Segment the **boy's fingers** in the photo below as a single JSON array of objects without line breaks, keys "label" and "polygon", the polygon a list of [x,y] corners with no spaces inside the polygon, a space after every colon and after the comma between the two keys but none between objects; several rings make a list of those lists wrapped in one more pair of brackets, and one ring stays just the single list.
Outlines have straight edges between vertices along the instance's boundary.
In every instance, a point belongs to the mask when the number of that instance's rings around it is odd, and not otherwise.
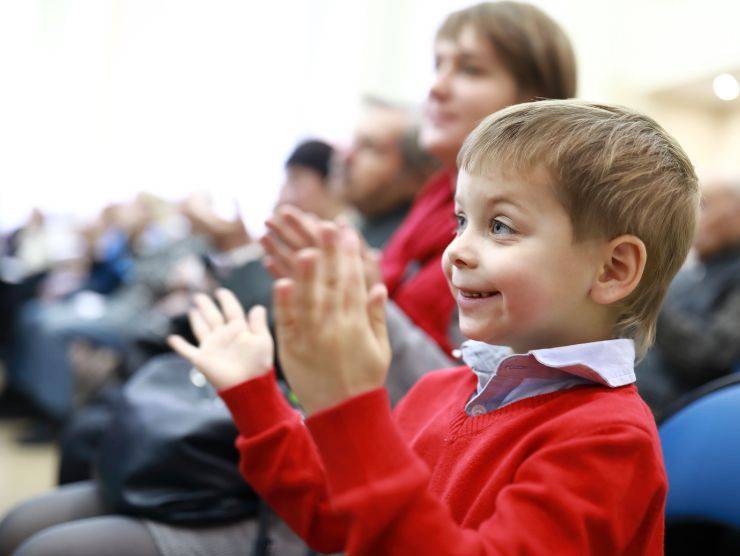
[{"label": "boy's fingers", "polygon": [[363,249],[363,258],[365,278],[367,287],[370,288],[382,280],[380,265],[381,258],[382,256],[380,250],[369,248]]},{"label": "boy's fingers", "polygon": [[342,228],[346,228],[351,227],[351,223],[345,214],[340,214],[334,219],[334,223],[341,229]]},{"label": "boy's fingers", "polygon": [[276,281],[273,288],[273,292],[275,313],[275,319],[278,341],[284,341],[295,324],[295,320],[293,302],[295,291],[295,284],[292,279],[284,278]]},{"label": "boy's fingers", "polygon": [[273,278],[278,279],[282,278],[286,276],[286,274],[275,261],[273,257],[269,255],[265,255],[262,260],[262,264],[273,277]]},{"label": "boy's fingers", "polygon": [[306,246],[318,246],[317,230],[319,222],[316,217],[295,207],[289,206],[285,206],[280,209],[280,213],[286,225],[290,227],[292,233],[301,238],[302,243]]},{"label": "boy's fingers", "polygon": [[266,226],[277,239],[293,251],[297,251],[312,245],[311,241],[298,231],[293,223],[287,220],[282,217],[280,211],[278,214],[270,218],[265,222]]},{"label": "boy's fingers", "polygon": [[212,329],[224,324],[224,318],[220,311],[211,299],[211,298],[204,294],[200,293],[195,295],[194,300],[196,305],[199,310],[200,314],[211,329]]},{"label": "boy's fingers", "polygon": [[380,342],[388,343],[385,306],[387,299],[387,290],[384,284],[375,284],[371,289],[368,296],[367,309],[370,325],[375,336]]},{"label": "boy's fingers", "polygon": [[199,349],[189,343],[181,337],[177,335],[172,335],[167,338],[168,343],[172,349],[184,357],[194,365],[199,355]]},{"label": "boy's fingers", "polygon": [[328,223],[323,223],[319,231],[319,238],[321,250],[320,257],[320,277],[322,285],[322,310],[328,311],[332,311],[340,307],[341,301],[341,290],[340,286],[342,267],[342,263],[339,259],[338,252],[339,232],[335,225]]},{"label": "boy's fingers", "polygon": [[293,271],[292,259],[295,253],[284,245],[272,234],[268,233],[258,240],[269,256],[274,269],[278,272],[277,277],[291,276]]},{"label": "boy's fingers", "polygon": [[212,336],[217,343],[227,344],[231,343],[241,332],[245,331],[245,322],[242,320],[234,320],[221,327],[214,332]]},{"label": "boy's fingers", "polygon": [[210,333],[211,329],[200,314],[200,312],[196,309],[190,309],[188,312],[188,316],[192,331],[199,343],[202,343]]},{"label": "boy's fingers", "polygon": [[256,334],[262,334],[269,333],[269,328],[267,320],[267,312],[264,306],[256,305],[250,309],[248,316],[248,321],[251,331]]},{"label": "boy's fingers", "polygon": [[319,250],[312,248],[300,251],[296,263],[295,296],[295,307],[296,311],[295,318],[309,325],[314,322],[319,301],[319,297],[317,289],[317,269],[319,257]]},{"label": "boy's fingers", "polygon": [[359,250],[360,248],[359,239],[355,231],[350,229],[345,229],[342,234],[341,243],[341,252],[340,257],[343,268],[343,286],[344,306],[349,310],[354,312],[366,311],[367,295],[365,283],[363,261]]},{"label": "boy's fingers", "polygon": [[230,290],[223,288],[219,288],[216,292],[216,296],[220,304],[222,310],[227,322],[237,321],[241,322],[244,320],[245,316],[243,309],[239,301],[234,294]]}]

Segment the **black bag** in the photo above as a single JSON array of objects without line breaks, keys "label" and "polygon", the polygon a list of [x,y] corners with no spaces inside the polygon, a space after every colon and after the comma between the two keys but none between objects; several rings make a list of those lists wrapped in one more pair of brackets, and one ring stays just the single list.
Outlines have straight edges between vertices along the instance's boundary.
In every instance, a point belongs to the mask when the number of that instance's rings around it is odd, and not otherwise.
[{"label": "black bag", "polygon": [[128,381],[116,406],[110,426],[103,437],[96,468],[105,501],[118,512],[176,524],[197,524],[218,523],[254,516],[260,501],[238,472],[239,455],[234,445],[237,430],[224,403],[200,373],[178,355],[168,354],[153,358]]}]

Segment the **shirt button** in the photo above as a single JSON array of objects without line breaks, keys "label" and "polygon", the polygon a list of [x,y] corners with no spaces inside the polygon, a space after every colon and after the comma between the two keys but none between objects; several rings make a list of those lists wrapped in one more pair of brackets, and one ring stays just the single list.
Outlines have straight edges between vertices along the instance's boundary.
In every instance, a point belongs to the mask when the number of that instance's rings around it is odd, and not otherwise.
[{"label": "shirt button", "polygon": [[484,405],[480,404],[476,404],[478,405],[474,405],[471,409],[471,415],[474,416],[478,416],[483,414],[486,413],[486,409]]}]

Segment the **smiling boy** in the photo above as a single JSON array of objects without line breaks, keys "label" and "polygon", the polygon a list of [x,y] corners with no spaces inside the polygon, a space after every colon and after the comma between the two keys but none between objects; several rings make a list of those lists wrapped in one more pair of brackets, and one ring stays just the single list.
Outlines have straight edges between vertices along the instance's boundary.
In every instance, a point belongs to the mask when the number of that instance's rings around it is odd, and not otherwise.
[{"label": "smiling boy", "polygon": [[221,310],[203,295],[191,317],[200,348],[174,338],[171,345],[198,366],[220,390],[239,428],[243,476],[298,533],[318,550],[366,554],[662,554],[664,504],[667,487],[655,422],[635,389],[634,360],[650,344],[665,289],[689,250],[699,195],[693,168],[680,147],[651,119],[623,108],[572,101],[545,101],[516,105],[486,118],[467,139],[460,154],[456,197],[457,233],[445,253],[443,267],[459,307],[461,331],[471,340],[462,347],[467,366],[434,372],[421,379],[391,414],[383,384],[390,356],[383,314],[385,290],[381,284],[365,285],[358,239],[350,232],[327,224],[322,230],[320,248],[301,252],[296,276],[276,284],[277,335],[283,369],[308,416],[305,420],[284,402],[270,368],[273,348],[262,308],[253,309],[247,319],[229,292],[218,292]]}]

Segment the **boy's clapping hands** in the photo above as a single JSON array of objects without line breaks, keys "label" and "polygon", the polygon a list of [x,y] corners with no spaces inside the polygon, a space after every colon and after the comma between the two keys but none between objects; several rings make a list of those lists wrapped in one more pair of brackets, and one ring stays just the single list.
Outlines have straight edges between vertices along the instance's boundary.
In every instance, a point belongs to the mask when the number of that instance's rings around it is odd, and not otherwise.
[{"label": "boy's clapping hands", "polygon": [[[383,386],[391,356],[385,321],[386,288],[382,283],[367,286],[360,238],[353,229],[321,222],[316,229],[316,246],[298,251],[290,278],[281,278],[275,285],[275,302],[277,337],[282,366],[291,387],[309,415],[353,396]],[[259,306],[252,308],[247,318],[233,293],[222,289],[216,293],[220,307],[201,293],[195,297],[196,308],[190,312],[190,323],[200,346],[193,346],[177,335],[169,338],[171,347],[195,365],[217,389],[222,389],[268,373],[272,366],[273,346],[264,308]]]},{"label": "boy's clapping hands", "polygon": [[353,229],[323,222],[318,229],[318,247],[299,251],[294,277],[279,280],[275,287],[275,311],[280,358],[290,386],[309,415],[347,398],[382,386],[390,363],[391,354],[385,322],[385,304],[387,293],[384,284],[375,284],[368,290],[365,279],[360,240]]},{"label": "boy's clapping hands", "polygon": [[187,359],[202,372],[215,388],[220,389],[228,388],[246,380],[266,374],[272,368],[274,350],[273,341],[268,326],[265,308],[261,306],[252,307],[247,317],[233,293],[221,288],[216,293],[220,308],[205,294],[197,294],[194,299],[195,307],[188,313],[192,330],[199,343],[198,347],[192,345],[179,336],[170,336],[168,340],[171,347]]},{"label": "boy's clapping hands", "polygon": [[[265,250],[264,264],[268,271],[277,279],[285,277],[294,277],[296,270],[297,255],[300,250],[319,246],[319,230],[330,221],[322,221],[314,215],[303,211],[293,206],[287,205],[278,208],[273,216],[265,222],[269,232],[261,238],[260,242]],[[380,262],[381,255],[380,251],[369,247],[358,235],[364,270],[366,286],[370,289],[377,283],[381,281]],[[340,228],[349,226],[343,223],[339,223]]]}]

